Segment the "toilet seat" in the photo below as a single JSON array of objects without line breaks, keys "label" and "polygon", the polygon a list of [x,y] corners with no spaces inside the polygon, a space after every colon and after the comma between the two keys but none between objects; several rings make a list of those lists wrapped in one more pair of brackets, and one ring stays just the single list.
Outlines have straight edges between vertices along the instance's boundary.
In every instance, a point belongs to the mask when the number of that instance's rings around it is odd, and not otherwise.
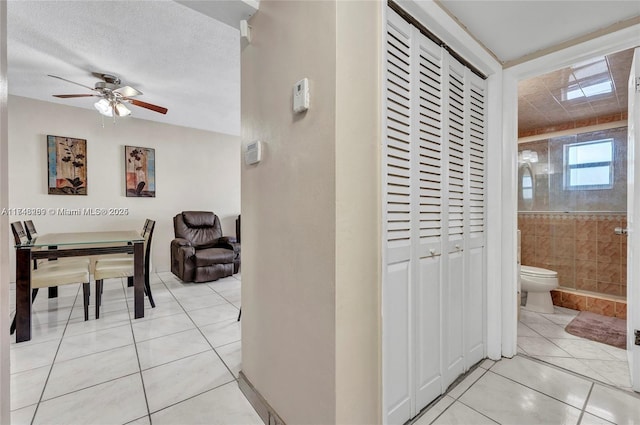
[{"label": "toilet seat", "polygon": [[537,267],[521,265],[521,274],[528,276],[542,278],[557,278],[557,272],[555,271]]}]

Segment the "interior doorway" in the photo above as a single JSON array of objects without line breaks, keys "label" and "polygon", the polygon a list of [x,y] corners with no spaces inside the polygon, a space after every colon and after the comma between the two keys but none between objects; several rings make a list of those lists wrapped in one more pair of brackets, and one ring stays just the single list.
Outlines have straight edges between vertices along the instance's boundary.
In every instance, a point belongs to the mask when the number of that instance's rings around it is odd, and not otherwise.
[{"label": "interior doorway", "polygon": [[[625,337],[616,342],[602,333],[593,336],[598,342],[586,338],[574,329],[567,332],[566,327],[574,328],[583,320],[602,320],[612,323],[604,333],[615,333],[616,326],[626,332],[627,252],[625,235],[615,234],[616,228],[626,228],[627,200],[627,84],[634,49],[590,56],[566,67],[518,80],[517,223],[519,234],[519,273],[523,298],[517,326],[517,352],[624,389],[631,389]],[[554,300],[550,311],[532,301],[531,294]],[[551,284],[556,280],[558,288],[552,291],[537,284]]]}]

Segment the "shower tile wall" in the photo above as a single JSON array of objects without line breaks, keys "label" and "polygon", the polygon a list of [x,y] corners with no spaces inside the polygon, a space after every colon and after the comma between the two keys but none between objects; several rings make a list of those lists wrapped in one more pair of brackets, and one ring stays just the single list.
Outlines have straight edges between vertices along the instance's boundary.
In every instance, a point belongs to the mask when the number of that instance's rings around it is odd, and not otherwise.
[{"label": "shower tile wall", "polygon": [[615,227],[626,227],[626,214],[545,213],[522,213],[518,213],[518,224],[521,231],[521,264],[545,268],[557,271],[561,287],[622,297],[626,297],[626,237],[614,234]]}]

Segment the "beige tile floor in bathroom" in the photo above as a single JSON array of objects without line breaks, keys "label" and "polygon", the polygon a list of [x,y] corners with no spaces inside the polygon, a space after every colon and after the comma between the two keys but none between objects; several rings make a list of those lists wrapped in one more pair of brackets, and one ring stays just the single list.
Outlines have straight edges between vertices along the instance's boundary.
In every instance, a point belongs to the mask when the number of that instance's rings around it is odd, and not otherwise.
[{"label": "beige tile floor in bathroom", "polygon": [[543,314],[521,309],[520,320],[518,324],[518,352],[533,357],[605,383],[624,389],[629,390],[631,386],[626,351],[615,347],[575,336],[566,332],[564,328],[580,312],[573,310],[554,306],[555,314]]}]

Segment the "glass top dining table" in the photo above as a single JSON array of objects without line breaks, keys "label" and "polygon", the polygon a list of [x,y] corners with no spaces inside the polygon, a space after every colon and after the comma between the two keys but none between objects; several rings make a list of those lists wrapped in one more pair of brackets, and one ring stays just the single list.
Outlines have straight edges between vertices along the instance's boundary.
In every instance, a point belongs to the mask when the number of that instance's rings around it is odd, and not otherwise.
[{"label": "glass top dining table", "polygon": [[90,232],[57,233],[45,234],[37,237],[25,244],[21,244],[16,246],[18,248],[29,246],[34,247],[43,247],[54,246],[63,247],[71,245],[84,245],[107,244],[142,242],[145,240],[138,231],[132,230],[126,231],[112,231]]},{"label": "glass top dining table", "polygon": [[66,257],[117,254],[115,253],[128,253],[133,254],[134,262],[134,315],[135,319],[144,317],[144,281],[143,268],[144,256],[143,249],[144,239],[138,231],[133,230],[117,231],[56,233],[41,235],[27,242],[15,245],[16,251],[16,343],[31,340],[31,262],[35,259],[54,259]]}]

